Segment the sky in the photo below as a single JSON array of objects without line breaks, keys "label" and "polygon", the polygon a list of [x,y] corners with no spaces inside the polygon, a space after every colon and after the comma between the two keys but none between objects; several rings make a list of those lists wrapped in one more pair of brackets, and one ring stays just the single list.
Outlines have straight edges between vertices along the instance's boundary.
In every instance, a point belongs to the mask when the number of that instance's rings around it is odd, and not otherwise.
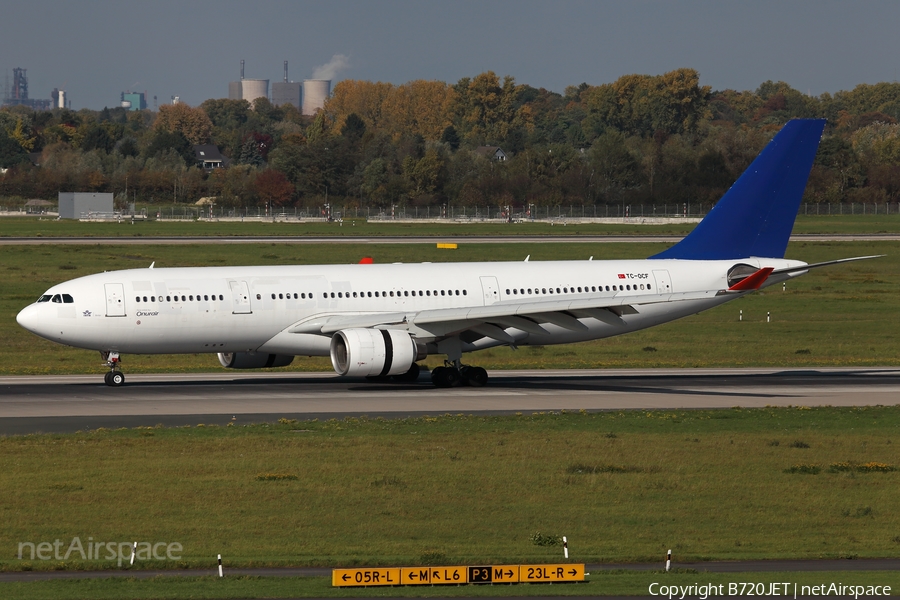
[{"label": "sky", "polygon": [[334,80],[357,79],[399,84],[419,79],[453,82],[490,70],[521,83],[562,93],[568,85],[610,83],[623,75],[635,73],[656,75],[682,67],[697,69],[702,84],[714,89],[755,90],[764,80],[783,81],[812,96],[898,79],[900,1],[797,1],[523,0],[326,0],[152,0],[54,0],[36,5],[18,0],[0,0],[0,87],[16,66],[27,69],[30,98],[49,98],[52,88],[65,89],[74,109],[118,106],[121,91],[146,91],[151,108],[155,95],[161,105],[175,96],[192,105],[227,96],[228,82],[239,80],[241,59],[246,60],[245,77],[282,81],[284,60],[289,61],[289,79],[300,82],[337,57]]}]

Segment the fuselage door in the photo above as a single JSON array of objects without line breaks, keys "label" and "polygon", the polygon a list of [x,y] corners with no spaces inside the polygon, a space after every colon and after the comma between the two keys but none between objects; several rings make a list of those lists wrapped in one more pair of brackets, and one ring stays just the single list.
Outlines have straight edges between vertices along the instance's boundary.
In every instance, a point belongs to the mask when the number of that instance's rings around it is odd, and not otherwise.
[{"label": "fuselage door", "polygon": [[499,286],[496,277],[490,276],[480,276],[484,297],[484,305],[487,306],[499,301]]},{"label": "fuselage door", "polygon": [[104,283],[106,299],[106,317],[122,317],[126,316],[124,301],[124,288],[123,284],[117,283]]},{"label": "fuselage door", "polygon": [[229,285],[231,290],[233,306],[233,314],[248,314],[252,313],[249,289],[248,285],[246,281],[229,281]]},{"label": "fuselage door", "polygon": [[668,270],[653,270],[653,274],[656,284],[656,289],[658,294],[668,294],[673,292],[672,284]]}]

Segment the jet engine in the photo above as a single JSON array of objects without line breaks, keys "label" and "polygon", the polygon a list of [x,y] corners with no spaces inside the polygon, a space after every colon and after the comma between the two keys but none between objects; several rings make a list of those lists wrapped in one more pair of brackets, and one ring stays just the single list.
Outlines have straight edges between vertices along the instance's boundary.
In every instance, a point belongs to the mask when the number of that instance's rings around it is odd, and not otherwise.
[{"label": "jet engine", "polygon": [[218,353],[218,358],[222,366],[226,368],[239,369],[252,369],[261,368],[280,367],[289,365],[293,360],[295,356],[289,355],[249,352],[237,352],[235,353]]},{"label": "jet engine", "polygon": [[417,345],[411,336],[404,331],[376,329],[347,329],[339,331],[332,337],[330,355],[334,369],[339,375],[356,376],[385,376],[405,374],[415,362],[426,355],[425,347]]}]

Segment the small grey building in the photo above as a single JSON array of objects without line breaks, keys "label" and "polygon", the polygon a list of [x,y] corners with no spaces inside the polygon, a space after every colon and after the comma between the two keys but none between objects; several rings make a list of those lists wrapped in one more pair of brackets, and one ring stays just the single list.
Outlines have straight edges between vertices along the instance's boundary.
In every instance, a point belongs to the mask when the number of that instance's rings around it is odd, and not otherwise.
[{"label": "small grey building", "polygon": [[507,160],[507,156],[499,146],[478,146],[475,151],[478,154],[483,155],[494,161],[504,162]]},{"label": "small grey building", "polygon": [[60,192],[58,196],[59,200],[59,218],[78,219],[88,215],[88,213],[104,213],[110,214],[114,213],[113,193],[90,193],[68,192]]}]

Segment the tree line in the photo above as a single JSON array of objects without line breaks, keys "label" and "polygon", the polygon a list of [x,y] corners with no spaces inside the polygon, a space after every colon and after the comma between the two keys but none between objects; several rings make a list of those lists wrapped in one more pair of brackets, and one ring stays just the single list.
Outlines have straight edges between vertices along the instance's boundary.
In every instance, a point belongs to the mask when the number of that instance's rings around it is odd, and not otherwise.
[{"label": "tree line", "polygon": [[[55,199],[59,191],[114,192],[118,202],[161,204],[194,202],[202,197],[215,197],[218,206],[319,206],[325,201],[361,208],[452,205],[550,206],[576,204],[657,204],[716,201],[776,132],[791,118],[826,118],[828,122],[806,193],[805,202],[897,202],[900,184],[900,83],[879,83],[815,97],[801,93],[783,82],[764,81],[755,91],[714,90],[700,85],[697,71],[685,68],[660,75],[626,75],[609,84],[568,86],[562,95],[488,72],[450,84],[437,81],[413,81],[402,85],[356,80],[341,80],[316,116],[304,116],[292,105],[276,107],[264,98],[254,101],[211,99],[196,107],[180,104],[161,106],[157,112],[120,109],[35,111],[21,106],[0,109],[0,195],[8,205],[29,198]],[[230,161],[227,168],[205,171],[197,166],[192,146],[214,143]],[[484,147],[500,147],[508,160],[498,161]]]}]

